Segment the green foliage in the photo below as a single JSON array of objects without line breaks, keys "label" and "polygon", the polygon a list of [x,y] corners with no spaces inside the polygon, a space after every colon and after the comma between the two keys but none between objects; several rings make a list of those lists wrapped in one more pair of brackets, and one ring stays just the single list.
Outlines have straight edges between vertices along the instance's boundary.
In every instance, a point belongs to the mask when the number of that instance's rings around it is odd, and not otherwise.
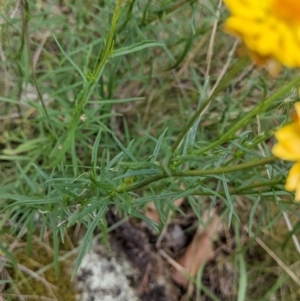
[{"label": "green foliage", "polygon": [[[1,8],[1,50],[1,80],[0,171],[1,179],[0,194],[1,230],[20,237],[26,232],[29,252],[33,235],[43,238],[46,231],[51,230],[56,271],[58,276],[58,256],[60,241],[64,242],[65,231],[78,224],[83,225],[86,229],[74,270],[76,272],[85,253],[90,248],[95,229],[100,230],[106,243],[108,230],[105,215],[112,206],[123,216],[143,220],[157,231],[161,230],[171,211],[175,214],[186,214],[173,203],[180,198],[186,198],[201,224],[201,212],[220,201],[220,209],[230,229],[233,225],[237,241],[236,268],[237,300],[246,300],[247,292],[247,265],[240,241],[238,224],[243,220],[258,237],[263,229],[273,228],[277,221],[276,216],[269,216],[272,206],[277,206],[278,212],[288,211],[298,218],[297,210],[292,212],[293,196],[284,190],[286,168],[269,153],[275,126],[286,122],[290,106],[299,97],[292,92],[300,85],[300,78],[287,70],[279,79],[270,79],[264,71],[250,70],[248,59],[227,57],[233,41],[218,30],[210,77],[205,77],[203,70],[217,5],[216,1],[205,1],[201,5],[196,1],[114,1],[70,1],[62,8],[57,1],[44,2],[27,0],[21,2],[17,16],[8,17],[15,7],[15,3],[8,1]],[[146,216],[143,209],[149,201],[153,201],[162,221],[158,225]],[[284,275],[272,283],[270,292],[263,292],[264,301],[277,292],[288,279]],[[240,195],[249,203],[246,219],[238,206]],[[196,285],[214,300],[219,300],[198,278]],[[223,76],[218,78],[227,58],[231,64]],[[298,223],[283,244],[287,245],[293,234],[299,231]],[[262,218],[256,216],[263,211]],[[60,13],[54,13],[60,7]]]}]

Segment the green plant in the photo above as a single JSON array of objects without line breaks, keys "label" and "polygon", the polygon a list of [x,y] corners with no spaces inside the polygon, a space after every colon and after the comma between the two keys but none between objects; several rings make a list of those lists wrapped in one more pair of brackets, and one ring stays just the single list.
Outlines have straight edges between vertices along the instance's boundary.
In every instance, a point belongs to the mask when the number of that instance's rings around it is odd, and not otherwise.
[{"label": "green plant", "polygon": [[[47,4],[27,0],[19,3],[20,16],[10,18],[5,14],[15,9],[15,4],[9,2],[1,8],[3,24],[1,28],[2,54],[6,59],[2,61],[2,72],[8,74],[1,84],[6,92],[1,95],[2,124],[0,138],[2,148],[0,156],[2,183],[0,187],[1,230],[20,237],[26,233],[29,251],[33,235],[39,235],[41,239],[50,228],[52,233],[55,266],[58,274],[59,243],[65,240],[65,231],[78,224],[84,225],[86,231],[74,269],[75,274],[85,253],[91,245],[95,229],[102,230],[103,240],[107,241],[107,225],[105,214],[113,205],[121,215],[142,219],[157,231],[161,231],[171,212],[185,214],[173,204],[175,200],[185,197],[201,223],[201,210],[214,207],[220,200],[221,211],[230,228],[233,224],[238,237],[237,225],[242,215],[237,206],[237,196],[243,196],[252,208],[248,214],[248,228],[258,237],[262,228],[272,228],[276,220],[267,214],[257,221],[255,214],[277,205],[279,212],[292,211],[292,195],[284,190],[286,168],[270,154],[274,129],[280,124],[286,122],[289,106],[299,98],[295,90],[300,85],[300,77],[287,70],[280,78],[267,80],[268,75],[251,68],[248,59],[237,59],[227,54],[233,42],[221,32],[211,34],[215,17],[216,2],[207,1],[201,6],[195,1],[183,1],[175,4],[171,1],[100,1],[98,5],[90,1],[73,1],[64,7],[54,1]],[[244,300],[247,292],[246,268],[242,245],[238,244],[237,254],[240,277],[236,284],[239,300]],[[220,38],[216,43],[209,72],[202,71],[209,41],[215,39],[215,34]],[[153,201],[160,216],[160,225],[145,216],[143,209],[149,201]],[[174,93],[174,82],[179,86]],[[196,14],[202,12],[203,20]],[[59,8],[60,14],[54,13]]]}]

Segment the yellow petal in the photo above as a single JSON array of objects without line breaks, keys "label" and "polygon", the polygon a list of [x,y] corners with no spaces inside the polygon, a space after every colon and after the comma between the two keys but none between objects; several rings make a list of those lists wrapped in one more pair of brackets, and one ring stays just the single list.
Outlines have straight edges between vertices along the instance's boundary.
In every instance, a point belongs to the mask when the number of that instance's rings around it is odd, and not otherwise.
[{"label": "yellow petal", "polygon": [[294,164],[290,170],[286,181],[285,188],[288,191],[293,191],[297,190],[297,192],[300,191],[300,162],[298,162]]},{"label": "yellow petal", "polygon": [[230,11],[231,15],[225,23],[225,29],[230,33],[241,38],[250,51],[257,53],[257,56],[269,58],[264,61],[268,62],[271,58],[289,67],[300,67],[300,0],[224,0]]},{"label": "yellow petal", "polygon": [[290,28],[286,28],[285,31],[280,34],[280,49],[273,53],[275,54],[279,60],[280,60],[286,65],[290,67],[297,66],[299,66],[300,61],[299,56],[300,48],[298,39],[295,39],[294,31],[293,33]]},{"label": "yellow petal", "polygon": [[300,160],[300,155],[299,155],[292,153],[280,144],[277,144],[273,147],[272,152],[276,157],[277,157],[283,160],[291,161],[295,161]]},{"label": "yellow petal", "polygon": [[280,146],[275,148],[275,151],[273,148],[273,153],[277,156],[283,159],[288,158],[285,160],[300,160],[300,128],[299,124],[295,123],[292,123],[292,124],[284,126],[284,127],[276,131],[275,136],[277,139]]},{"label": "yellow petal", "polygon": [[294,105],[295,110],[297,115],[297,120],[295,121],[299,121],[300,119],[300,102],[296,102]]},{"label": "yellow petal", "polygon": [[286,125],[276,131],[275,136],[276,137],[278,141],[284,141],[288,139],[293,139],[292,141],[295,139],[300,139],[299,127],[295,123],[291,123],[291,124]]},{"label": "yellow petal", "polygon": [[258,53],[263,56],[269,56],[279,51],[280,47],[280,37],[277,33],[272,30],[267,26],[266,25],[263,29],[260,25],[259,33],[247,38],[245,38],[245,42],[250,49]]},{"label": "yellow petal", "polygon": [[296,189],[295,196],[295,200],[296,202],[300,202],[300,182],[299,180],[298,185]]},{"label": "yellow petal", "polygon": [[233,16],[229,18],[225,21],[224,27],[225,25],[225,30],[240,37],[244,39],[245,38],[261,35],[262,33],[262,24],[258,23],[254,21],[250,17],[249,19],[244,17],[237,16]]}]

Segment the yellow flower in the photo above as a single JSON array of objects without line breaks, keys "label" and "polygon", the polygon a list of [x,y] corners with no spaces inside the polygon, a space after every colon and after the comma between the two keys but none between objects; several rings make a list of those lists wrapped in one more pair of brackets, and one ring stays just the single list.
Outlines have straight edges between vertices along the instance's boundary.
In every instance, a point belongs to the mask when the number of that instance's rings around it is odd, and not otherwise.
[{"label": "yellow flower", "polygon": [[296,191],[295,198],[296,201],[300,201],[300,102],[295,103],[295,104],[295,109],[296,113],[293,117],[293,123],[285,126],[280,129],[276,131],[275,136],[277,138],[278,142],[274,147],[272,151],[274,155],[284,160],[293,161],[297,161],[292,167],[288,175],[285,187],[287,191]]},{"label": "yellow flower", "polygon": [[252,57],[258,65],[275,64],[279,62],[289,67],[300,67],[300,0],[224,0],[232,14],[225,22],[225,30],[230,33],[242,39],[244,43],[249,50]]},{"label": "yellow flower", "polygon": [[290,170],[286,181],[285,188],[288,191],[295,191],[295,201],[300,201],[300,162],[298,162],[294,164]]}]

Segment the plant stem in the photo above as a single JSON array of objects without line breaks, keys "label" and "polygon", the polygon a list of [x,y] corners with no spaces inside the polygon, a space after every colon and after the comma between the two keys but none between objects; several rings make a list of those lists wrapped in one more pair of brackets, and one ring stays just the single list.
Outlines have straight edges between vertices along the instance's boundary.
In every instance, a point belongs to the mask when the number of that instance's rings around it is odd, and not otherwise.
[{"label": "plant stem", "polygon": [[125,187],[120,187],[116,189],[115,193],[121,193],[125,192],[134,191],[150,184],[159,180],[170,177],[198,177],[212,175],[216,175],[220,174],[229,173],[246,169],[253,168],[258,166],[265,165],[274,161],[277,159],[275,156],[268,156],[270,157],[265,157],[261,159],[253,160],[249,162],[231,166],[222,167],[214,169],[200,170],[189,170],[180,172],[176,172],[168,171],[172,174],[170,175],[164,172],[163,174],[148,178],[139,182],[134,183]]},{"label": "plant stem", "polygon": [[61,140],[63,143],[59,145],[54,151],[51,156],[55,158],[51,164],[51,166],[55,166],[62,161],[63,157],[70,147],[71,143],[74,138],[78,123],[83,110],[95,88],[96,84],[99,80],[102,73],[105,65],[111,54],[113,49],[113,41],[115,33],[116,25],[121,13],[121,6],[124,0],[118,0],[115,8],[111,23],[110,31],[105,46],[103,53],[99,62],[94,70],[88,79],[88,82],[84,84],[83,89],[79,93],[76,99],[75,104],[74,114],[72,120],[70,124],[67,132]]},{"label": "plant stem", "polygon": [[208,98],[203,102],[199,108],[190,119],[183,130],[182,130],[172,148],[173,153],[177,148],[178,148],[182,141],[182,140],[193,125],[196,120],[217,94],[229,84],[230,84],[233,77],[248,64],[248,59],[240,59],[234,66],[221,81],[218,86],[209,98]]},{"label": "plant stem", "polygon": [[234,134],[241,128],[253,117],[260,114],[266,110],[273,102],[293,88],[294,86],[299,85],[300,81],[300,76],[293,80],[288,84],[268,99],[263,102],[251,111],[241,119],[234,125],[221,137],[217,140],[213,142],[209,145],[199,150],[193,151],[192,154],[195,155],[200,155],[217,146],[221,145],[221,144],[226,142],[231,139]]},{"label": "plant stem", "polygon": [[[272,187],[284,183],[284,179],[282,178],[278,179],[277,179],[254,184],[237,188],[236,188],[229,190],[229,194],[231,195],[236,194],[244,194],[242,195],[251,194],[256,194],[259,192],[265,192],[262,190],[253,190],[251,189],[259,188],[267,186],[268,187]],[[192,194],[199,195],[212,195],[210,194],[212,193],[200,191],[202,192],[195,192]],[[218,191],[217,190],[218,194],[224,195],[226,194],[225,191]],[[267,190],[270,191],[270,190],[271,189]]]}]

